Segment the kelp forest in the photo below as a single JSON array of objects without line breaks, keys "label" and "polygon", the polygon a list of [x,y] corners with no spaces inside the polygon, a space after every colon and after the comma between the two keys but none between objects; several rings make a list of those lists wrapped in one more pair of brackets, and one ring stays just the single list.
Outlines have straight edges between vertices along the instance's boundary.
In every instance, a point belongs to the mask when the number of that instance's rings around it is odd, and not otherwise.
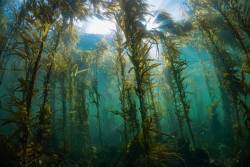
[{"label": "kelp forest", "polygon": [[245,0],[0,0],[0,167],[7,167],[250,167],[250,0]]}]

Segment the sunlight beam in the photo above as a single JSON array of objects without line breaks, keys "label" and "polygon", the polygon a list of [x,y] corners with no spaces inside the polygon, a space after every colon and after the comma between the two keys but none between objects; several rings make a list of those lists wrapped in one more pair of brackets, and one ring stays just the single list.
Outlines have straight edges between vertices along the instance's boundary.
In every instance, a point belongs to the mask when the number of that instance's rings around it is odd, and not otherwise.
[{"label": "sunlight beam", "polygon": [[116,27],[114,22],[113,21],[103,20],[99,19],[95,17],[91,18],[90,18],[85,21],[80,21],[76,22],[76,26],[77,26],[79,31],[82,32],[89,34],[93,34],[108,35],[115,31]]}]

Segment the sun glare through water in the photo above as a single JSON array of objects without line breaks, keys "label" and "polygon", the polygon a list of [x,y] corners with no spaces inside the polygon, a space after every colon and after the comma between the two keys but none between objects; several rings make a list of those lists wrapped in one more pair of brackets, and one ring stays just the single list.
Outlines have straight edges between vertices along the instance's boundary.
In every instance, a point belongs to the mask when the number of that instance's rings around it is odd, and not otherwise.
[{"label": "sun glare through water", "polygon": [[[148,3],[150,7],[150,10],[155,11],[153,16],[151,15],[147,16],[145,25],[147,30],[151,30],[155,29],[159,26],[155,21],[156,18],[158,13],[156,12],[159,12],[164,9],[165,10],[170,13],[174,20],[178,21],[182,20],[186,17],[183,15],[183,11],[179,8],[181,8],[179,3],[177,2],[169,0],[148,0]],[[112,34],[116,28],[115,23],[109,20],[103,20],[96,17],[93,17],[89,18],[85,21],[77,21],[76,23],[76,27],[77,25],[79,31],[85,33],[90,34],[94,34],[107,35]]]}]

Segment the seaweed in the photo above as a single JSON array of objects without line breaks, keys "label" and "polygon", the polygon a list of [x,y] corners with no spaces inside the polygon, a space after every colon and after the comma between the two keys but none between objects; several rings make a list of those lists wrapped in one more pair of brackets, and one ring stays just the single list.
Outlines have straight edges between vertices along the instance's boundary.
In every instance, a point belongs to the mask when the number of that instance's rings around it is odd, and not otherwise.
[{"label": "seaweed", "polygon": [[[247,166],[249,159],[250,108],[249,103],[250,86],[249,29],[249,0],[190,0],[183,3],[175,1],[171,3],[141,0],[111,0],[107,1],[95,0],[37,0],[9,1],[5,0],[0,2],[0,162],[2,166],[38,167],[49,166],[128,167],[182,167]],[[107,34],[88,34],[88,30],[105,32],[102,27],[115,29]],[[154,2],[159,8],[150,6]],[[95,27],[101,22],[101,27]]]}]

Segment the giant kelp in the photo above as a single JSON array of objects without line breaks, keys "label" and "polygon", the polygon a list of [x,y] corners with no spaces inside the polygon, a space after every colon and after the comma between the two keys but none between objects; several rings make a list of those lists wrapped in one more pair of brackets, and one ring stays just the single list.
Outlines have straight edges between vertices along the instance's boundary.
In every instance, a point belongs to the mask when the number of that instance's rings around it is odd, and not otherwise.
[{"label": "giant kelp", "polygon": [[[3,166],[115,166],[119,167],[134,166],[161,167],[198,166],[224,166],[243,167],[249,165],[249,129],[250,125],[249,94],[249,2],[245,0],[240,1],[228,0],[188,0],[181,5],[187,17],[177,22],[167,10],[151,11],[147,1],[141,0],[114,0],[110,1],[94,0],[88,1],[74,0],[26,0],[20,2],[6,1],[0,2],[0,83],[0,130],[0,161]],[[104,36],[98,37],[98,41],[93,49],[84,49],[81,43],[83,36],[77,29],[77,22],[92,16],[113,21],[117,28],[111,38]],[[151,29],[146,25],[151,23],[148,18],[152,19],[156,26]],[[4,8],[14,6],[12,11],[6,12]]]}]

